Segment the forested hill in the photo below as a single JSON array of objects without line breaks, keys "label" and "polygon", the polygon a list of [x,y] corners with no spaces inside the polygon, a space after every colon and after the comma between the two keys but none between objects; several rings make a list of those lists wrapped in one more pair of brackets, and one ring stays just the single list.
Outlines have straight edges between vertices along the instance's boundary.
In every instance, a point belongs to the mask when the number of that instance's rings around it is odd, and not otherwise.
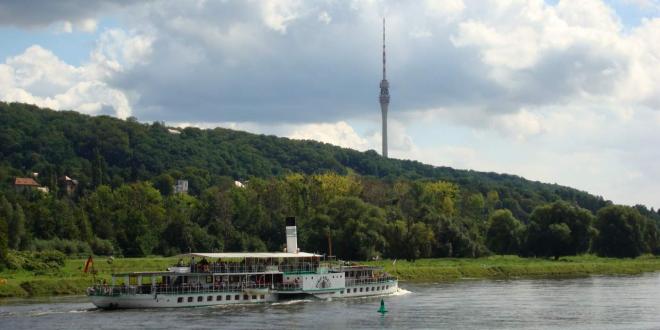
[{"label": "forested hill", "polygon": [[117,186],[125,182],[149,180],[158,175],[168,172],[189,181],[191,192],[197,194],[218,181],[222,176],[244,181],[252,177],[268,177],[291,173],[319,173],[331,171],[341,174],[353,173],[381,178],[390,181],[403,178],[444,180],[456,183],[465,191],[480,192],[497,191],[504,208],[510,209],[517,218],[525,219],[536,206],[559,199],[572,202],[594,212],[608,203],[601,198],[569,187],[532,181],[513,175],[490,173],[431,166],[416,161],[381,158],[375,151],[361,152],[314,141],[304,141],[249,133],[222,128],[208,129],[192,128],[172,129],[157,121],[151,124],[140,123],[131,117],[126,121],[106,116],[89,116],[70,111],[53,111],[26,104],[0,102],[0,174],[3,185],[10,185],[13,176],[24,176],[32,172],[41,173],[40,180],[54,181],[56,177],[65,175],[79,180],[82,188],[90,188],[101,183]]},{"label": "forested hill", "polygon": [[[171,128],[159,123],[148,124],[102,116],[92,117],[73,112],[44,110],[30,105],[0,103],[0,267],[26,268],[22,254],[55,250],[70,254],[89,254],[139,256],[155,254],[170,255],[189,250],[210,251],[277,251],[283,249],[285,217],[298,217],[299,247],[312,252],[331,253],[346,259],[446,257],[473,257],[497,253],[558,257],[593,252],[609,256],[635,257],[643,253],[660,252],[659,214],[642,206],[630,207],[616,206],[596,196],[567,187],[530,181],[515,176],[435,167],[412,161],[384,159],[372,151],[361,152],[312,141],[300,141],[223,129]],[[177,179],[189,181],[189,193],[177,193],[173,188]],[[41,187],[14,186],[16,177],[33,177],[39,182],[24,179],[20,182]]]},{"label": "forested hill", "polygon": [[398,179],[429,179],[450,181],[457,184],[465,191],[486,193],[490,191],[497,191],[504,208],[510,209],[517,218],[526,219],[533,209],[541,204],[557,200],[569,201],[594,212],[608,203],[601,198],[578,190],[558,185],[530,181],[518,176],[430,166],[416,161],[381,158],[375,151],[361,152],[314,141],[303,141],[249,133],[222,128],[208,129],[192,128],[172,129],[157,121],[151,124],[140,123],[131,117],[126,121],[106,116],[89,116],[70,111],[53,111],[26,104],[0,102],[0,176],[3,185],[8,186],[14,176],[24,176],[32,172],[41,173],[40,179],[44,185],[54,184],[55,178],[65,175],[79,180],[83,189],[93,187],[101,183],[118,186],[125,182],[148,180],[166,172],[189,181],[191,192],[197,194],[216,183],[222,176],[244,181],[252,177],[268,177],[291,173],[321,173],[330,171],[342,174],[355,173],[391,181]]}]

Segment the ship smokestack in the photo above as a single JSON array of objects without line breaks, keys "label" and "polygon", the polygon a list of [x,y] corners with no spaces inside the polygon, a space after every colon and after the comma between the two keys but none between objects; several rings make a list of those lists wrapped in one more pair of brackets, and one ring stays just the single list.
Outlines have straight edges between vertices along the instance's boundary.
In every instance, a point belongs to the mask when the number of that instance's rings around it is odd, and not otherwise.
[{"label": "ship smokestack", "polygon": [[297,230],[295,217],[286,217],[286,252],[291,253],[298,253],[297,242]]}]

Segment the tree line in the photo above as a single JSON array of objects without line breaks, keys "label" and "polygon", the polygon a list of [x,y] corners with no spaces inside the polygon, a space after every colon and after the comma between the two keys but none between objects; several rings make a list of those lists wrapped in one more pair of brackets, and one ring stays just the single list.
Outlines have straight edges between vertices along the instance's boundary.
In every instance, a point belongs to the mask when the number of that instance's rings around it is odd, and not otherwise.
[{"label": "tree line", "polygon": [[489,191],[485,193],[465,191],[454,183],[430,180],[397,180],[392,182],[354,175],[341,175],[329,172],[315,175],[292,174],[268,178],[253,177],[242,186],[238,185],[229,177],[196,195],[173,193],[171,174],[162,174],[153,180],[126,184],[113,188],[104,184],[77,200],[37,191],[5,192],[0,197],[0,243],[5,257],[7,248],[17,250],[57,250],[71,254],[109,254],[135,257],[155,254],[172,255],[189,251],[281,251],[285,246],[284,225],[286,217],[295,215],[298,220],[299,245],[303,250],[355,260],[382,258],[479,257],[495,253],[554,258],[591,252],[610,257],[635,257],[645,253],[657,253],[659,246],[656,219],[643,215],[638,208],[610,204],[593,213],[572,203],[558,201],[537,207],[526,222],[517,219],[510,210],[505,208],[497,192]]}]

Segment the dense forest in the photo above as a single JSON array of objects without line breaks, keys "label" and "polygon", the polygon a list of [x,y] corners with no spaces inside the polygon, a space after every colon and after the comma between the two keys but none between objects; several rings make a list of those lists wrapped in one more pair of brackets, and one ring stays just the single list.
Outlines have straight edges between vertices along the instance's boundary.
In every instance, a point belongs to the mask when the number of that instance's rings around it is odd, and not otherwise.
[{"label": "dense forest", "polygon": [[[591,252],[607,256],[630,257],[657,251],[660,213],[642,206],[618,206],[593,195],[567,187],[530,181],[517,176],[430,166],[414,161],[381,158],[375,151],[360,152],[313,141],[301,141],[223,129],[172,128],[160,123],[140,123],[135,117],[125,120],[104,116],[88,116],[69,111],[54,111],[17,103],[0,103],[0,259],[8,260],[7,250],[44,251],[57,250],[70,254],[108,254],[134,256],[157,254],[170,255],[189,250],[220,251],[248,251],[281,250],[284,242],[284,218],[296,215],[299,225],[299,246],[308,251],[333,254],[345,259],[448,257],[476,257],[493,253],[556,257]],[[16,177],[33,177],[49,192],[18,188],[14,185]],[[173,187],[178,179],[189,181],[188,193],[176,193]],[[76,180],[75,190],[65,186],[64,177]]]}]

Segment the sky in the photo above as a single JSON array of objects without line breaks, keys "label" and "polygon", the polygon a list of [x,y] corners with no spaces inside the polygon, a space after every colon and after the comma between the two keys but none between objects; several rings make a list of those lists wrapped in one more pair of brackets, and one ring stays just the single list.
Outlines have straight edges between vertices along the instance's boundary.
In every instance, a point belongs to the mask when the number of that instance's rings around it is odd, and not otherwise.
[{"label": "sky", "polygon": [[161,121],[173,126],[223,127],[300,139],[313,139],[359,150],[380,150],[380,110],[378,100],[381,66],[382,18],[386,16],[388,79],[390,83],[389,134],[389,157],[465,169],[515,174],[533,180],[571,186],[622,204],[660,208],[660,0],[430,0],[426,1],[326,0],[252,0],[131,1],[45,0],[23,1],[0,0],[0,100],[32,103],[54,109],[72,109],[86,114],[136,118],[144,122]]}]

